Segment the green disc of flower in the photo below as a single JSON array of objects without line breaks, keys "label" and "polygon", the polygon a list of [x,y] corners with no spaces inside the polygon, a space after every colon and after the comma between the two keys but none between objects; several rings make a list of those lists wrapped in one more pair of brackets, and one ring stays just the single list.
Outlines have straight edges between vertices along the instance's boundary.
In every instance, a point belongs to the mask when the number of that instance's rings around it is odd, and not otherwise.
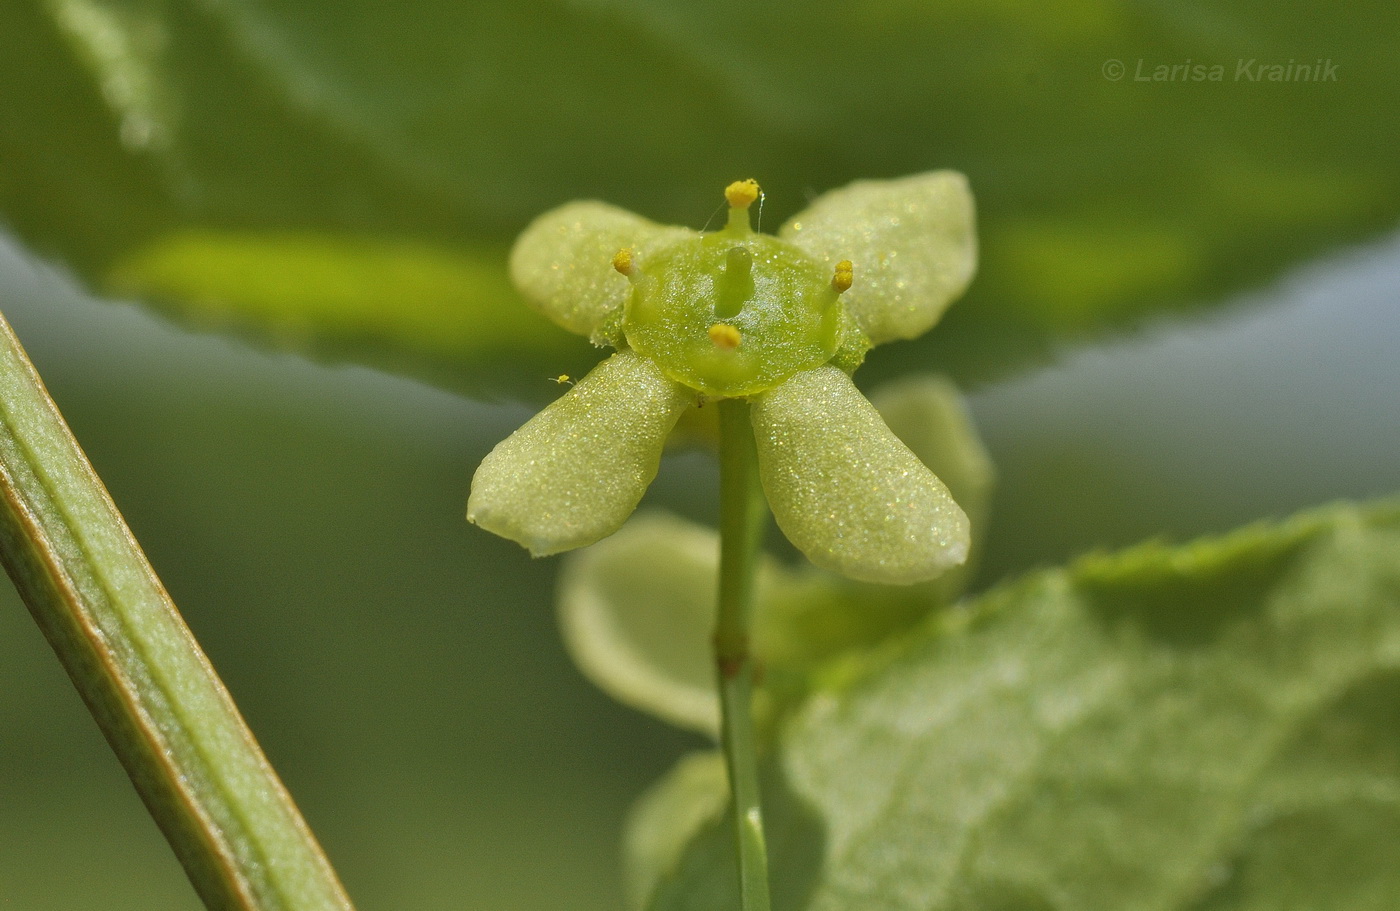
[{"label": "green disc of flower", "polygon": [[702,393],[718,396],[747,396],[771,389],[796,373],[826,363],[836,353],[840,336],[841,312],[829,269],[807,254],[778,238],[740,231],[724,230],[661,248],[641,261],[622,326],[629,346],[654,360],[669,377]]}]

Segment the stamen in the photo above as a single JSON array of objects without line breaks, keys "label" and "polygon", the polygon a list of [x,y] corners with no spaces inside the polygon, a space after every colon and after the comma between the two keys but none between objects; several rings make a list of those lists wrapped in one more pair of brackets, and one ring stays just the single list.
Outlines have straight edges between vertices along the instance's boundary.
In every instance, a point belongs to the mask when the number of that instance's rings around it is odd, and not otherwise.
[{"label": "stamen", "polygon": [[738,347],[742,340],[742,335],[736,327],[725,323],[717,323],[709,327],[708,334],[713,344],[718,348],[725,350],[732,350]]},{"label": "stamen", "polygon": [[647,283],[647,278],[640,268],[635,259],[631,248],[623,248],[613,257],[613,266],[615,270],[627,277],[630,283],[635,287]]},{"label": "stamen", "polygon": [[725,190],[725,197],[732,208],[746,209],[760,197],[761,190],[757,182],[753,178],[731,183]]},{"label": "stamen", "polygon": [[853,263],[848,260],[842,260],[836,266],[832,283],[832,287],[838,295],[848,290],[853,285]]},{"label": "stamen", "polygon": [[727,229],[739,233],[747,233],[752,230],[748,211],[750,206],[763,195],[761,189],[756,180],[748,179],[731,183],[725,190],[725,196],[730,208]]},{"label": "stamen", "polygon": [[848,260],[842,260],[836,264],[831,282],[821,293],[821,299],[823,307],[832,307],[836,305],[841,295],[853,285],[853,263]]}]

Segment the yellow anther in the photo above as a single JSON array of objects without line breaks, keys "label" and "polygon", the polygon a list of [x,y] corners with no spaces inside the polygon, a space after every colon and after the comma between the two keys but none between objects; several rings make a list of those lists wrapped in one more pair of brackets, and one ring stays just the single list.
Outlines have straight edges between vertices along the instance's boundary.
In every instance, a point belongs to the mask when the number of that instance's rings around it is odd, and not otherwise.
[{"label": "yellow anther", "polygon": [[730,207],[738,209],[747,209],[761,196],[761,191],[757,182],[751,179],[732,182],[725,190],[725,196]]},{"label": "yellow anther", "polygon": [[726,350],[732,350],[738,347],[742,339],[740,331],[734,326],[724,323],[717,323],[709,327],[708,334],[710,339],[716,347]]},{"label": "yellow anther", "polygon": [[847,260],[843,260],[836,265],[835,272],[832,282],[833,289],[839,294],[844,292],[852,286],[853,282],[853,265],[851,261]]},{"label": "yellow anther", "polygon": [[573,379],[567,374],[562,374],[552,380],[561,385],[573,383]]},{"label": "yellow anther", "polygon": [[614,269],[618,272],[626,276],[631,276],[636,270],[631,248],[623,248],[616,253],[612,261]]}]

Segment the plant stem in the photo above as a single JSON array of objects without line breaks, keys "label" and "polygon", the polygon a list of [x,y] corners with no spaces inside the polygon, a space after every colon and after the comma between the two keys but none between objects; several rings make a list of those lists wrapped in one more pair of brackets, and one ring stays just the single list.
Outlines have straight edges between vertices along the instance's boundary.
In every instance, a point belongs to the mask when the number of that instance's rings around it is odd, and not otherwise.
[{"label": "plant stem", "polygon": [[722,719],[721,739],[730,780],[740,880],[741,908],[745,911],[769,911],[770,904],[766,848],[760,802],[752,708],[753,663],[748,642],[756,564],[767,512],[757,473],[756,454],[747,400],[727,399],[719,402],[720,425],[721,549],[717,626],[714,638]]},{"label": "plant stem", "polygon": [[218,911],[349,911],[351,904],[326,858],[61,417],[7,323],[0,316],[0,559],[207,906]]}]

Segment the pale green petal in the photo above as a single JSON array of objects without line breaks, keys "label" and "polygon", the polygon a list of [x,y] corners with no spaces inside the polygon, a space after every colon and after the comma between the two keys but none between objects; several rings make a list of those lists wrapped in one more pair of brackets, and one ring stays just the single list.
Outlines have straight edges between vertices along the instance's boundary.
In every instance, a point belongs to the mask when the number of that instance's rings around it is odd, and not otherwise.
[{"label": "pale green petal", "polygon": [[542,314],[574,333],[596,338],[609,316],[619,313],[630,293],[629,280],[614,269],[613,258],[621,248],[630,248],[643,261],[647,251],[696,233],[684,228],[660,226],[631,212],[596,201],[572,202],[541,215],[518,237],[510,257],[510,276],[523,297]]},{"label": "pale green petal", "polygon": [[973,539],[981,538],[995,480],[995,468],[956,385],[942,375],[918,374],[883,384],[871,392],[869,399],[889,428],[945,485],[971,521]]},{"label": "pale green petal", "polygon": [[782,227],[779,235],[830,266],[847,259],[854,263],[854,284],[840,298],[874,344],[917,337],[934,325],[951,303],[963,292],[975,272],[976,244],[973,201],[965,176],[954,171],[936,171],[894,180],[856,182],[823,195]]},{"label": "pale green petal", "polygon": [[652,362],[630,351],[621,351],[599,365],[573,387],[491,451],[475,473],[466,518],[487,530],[520,543],[538,557],[590,544],[615,531],[634,509],[657,472],[665,438],[683,410],[693,402],[693,394],[664,376]]},{"label": "pale green petal", "polygon": [[887,427],[878,413],[840,369],[828,366],[798,374],[777,388],[754,398],[752,414],[762,484],[777,522],[789,539],[815,564],[863,581],[904,584],[930,579],[965,560],[970,546],[969,522],[944,485]]},{"label": "pale green petal", "polygon": [[973,571],[986,530],[995,478],[995,469],[956,386],[945,377],[925,374],[902,378],[872,390],[869,399],[892,432],[943,482],[969,519],[971,540],[969,561],[939,577],[933,585],[941,599],[952,601],[962,592]]}]

